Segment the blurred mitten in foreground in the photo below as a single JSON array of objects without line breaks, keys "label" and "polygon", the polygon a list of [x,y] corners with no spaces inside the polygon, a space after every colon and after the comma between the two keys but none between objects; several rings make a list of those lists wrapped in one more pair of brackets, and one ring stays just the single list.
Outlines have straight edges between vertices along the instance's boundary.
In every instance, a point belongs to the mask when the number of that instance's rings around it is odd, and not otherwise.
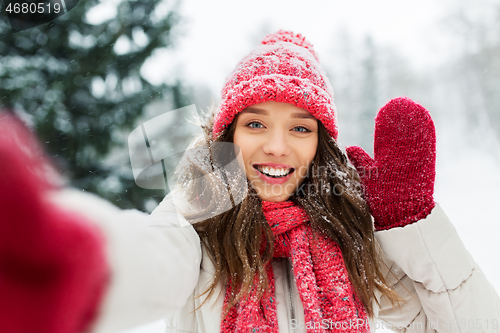
[{"label": "blurred mitten in foreground", "polygon": [[72,333],[89,331],[98,314],[98,310],[109,279],[109,270],[105,256],[104,239],[97,227],[87,222],[85,218],[56,206],[47,200],[49,192],[55,190],[52,180],[55,172],[50,173],[50,166],[34,138],[18,119],[6,113],[0,112],[0,302],[0,332],[19,333]]},{"label": "blurred mitten in foreground", "polygon": [[436,138],[434,124],[428,111],[420,105],[405,97],[400,97],[389,101],[378,113],[375,120],[374,149],[374,156],[373,160],[362,148],[354,146],[346,148],[348,156],[360,175],[364,190],[365,197],[375,221],[375,230],[385,230],[397,227],[402,227],[425,218],[431,212],[435,205],[433,197],[435,176],[436,150]]}]

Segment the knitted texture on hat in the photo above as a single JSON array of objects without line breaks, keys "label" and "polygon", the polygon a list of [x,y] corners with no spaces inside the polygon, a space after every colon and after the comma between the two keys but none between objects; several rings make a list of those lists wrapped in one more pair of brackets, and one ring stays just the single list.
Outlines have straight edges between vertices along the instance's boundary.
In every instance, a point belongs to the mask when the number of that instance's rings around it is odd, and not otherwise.
[{"label": "knitted texture on hat", "polygon": [[[345,266],[340,248],[335,242],[321,232],[312,230],[307,213],[303,208],[291,201],[279,202],[271,202],[263,201],[263,212],[275,236],[274,245],[274,257],[291,257],[295,279],[304,310],[307,332],[324,332],[328,330],[338,330],[344,332],[370,332],[369,324],[364,306],[355,293]],[[272,266],[268,265],[265,270],[269,281],[269,288],[259,304],[256,300],[258,277],[254,277],[254,286],[248,298],[243,299],[230,309],[227,316],[221,322],[221,332],[279,332],[277,321],[276,307],[275,284]],[[228,282],[224,303],[224,309],[226,309],[231,291]],[[325,323],[329,327],[325,330]]]},{"label": "knitted texture on hat", "polygon": [[214,139],[226,128],[231,124],[237,114],[248,106],[272,100],[278,102],[289,103],[308,111],[317,119],[321,121],[331,136],[336,139],[338,134],[335,108],[332,89],[326,74],[320,66],[312,46],[302,35],[281,30],[276,33],[266,36],[260,45],[239,63],[234,71],[228,78],[222,90],[222,100],[214,120],[213,135]]},{"label": "knitted texture on hat", "polygon": [[289,42],[305,48],[310,51],[318,62],[320,62],[317,55],[313,48],[313,45],[305,39],[306,38],[299,34],[294,34],[293,32],[280,30],[276,33],[266,36],[261,42],[261,44],[274,44],[278,42]]},{"label": "knitted texture on hat", "polygon": [[350,160],[356,168],[360,176],[364,189],[365,197],[375,221],[375,230],[385,230],[410,224],[426,217],[436,205],[433,198],[435,175],[436,151],[436,138],[434,124],[428,111],[420,105],[407,98],[395,98],[387,103],[378,113],[375,120],[374,157],[373,159],[360,147],[348,147],[347,152]]}]

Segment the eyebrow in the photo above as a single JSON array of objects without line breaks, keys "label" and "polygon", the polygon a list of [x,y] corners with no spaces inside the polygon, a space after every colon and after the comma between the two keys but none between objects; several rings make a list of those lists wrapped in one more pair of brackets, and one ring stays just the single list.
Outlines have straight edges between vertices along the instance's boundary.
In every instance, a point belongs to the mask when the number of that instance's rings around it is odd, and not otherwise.
[{"label": "eyebrow", "polygon": [[[269,112],[263,109],[253,107],[249,107],[240,112],[241,113],[249,113],[258,114],[269,115]],[[293,118],[315,119],[317,119],[313,116],[308,112],[304,113],[305,112],[301,112],[297,113],[294,113],[290,116]]]}]

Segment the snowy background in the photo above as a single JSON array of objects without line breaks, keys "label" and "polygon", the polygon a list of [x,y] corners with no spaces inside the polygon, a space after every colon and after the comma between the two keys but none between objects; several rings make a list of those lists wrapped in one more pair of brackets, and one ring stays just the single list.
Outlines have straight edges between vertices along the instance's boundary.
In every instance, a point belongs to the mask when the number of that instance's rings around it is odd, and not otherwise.
[{"label": "snowy background", "polygon": [[[500,217],[497,212],[500,196],[500,0],[432,0],[410,1],[384,0],[353,0],[349,1],[299,0],[82,0],[74,9],[51,23],[13,34],[5,16],[0,15],[0,107],[11,106],[29,125],[34,127],[63,174],[68,175],[75,187],[97,194],[122,208],[136,208],[150,212],[165,195],[163,191],[140,188],[134,183],[126,139],[134,127],[165,112],[194,104],[197,111],[206,110],[212,101],[217,103],[224,80],[240,59],[251,51],[265,35],[283,29],[301,33],[312,43],[333,86],[339,121],[339,144],[343,147],[357,144],[371,153],[373,144],[373,120],[378,109],[392,98],[404,95],[420,103],[429,110],[436,124],[438,147],[437,173],[435,196],[455,226],[465,245],[500,294],[500,271],[496,257],[500,250]],[[162,133],[167,133],[172,145],[180,143],[179,137],[186,134],[182,124],[171,122]],[[164,323],[158,321],[120,333],[159,333],[164,331]]]},{"label": "snowy background", "polygon": [[[499,1],[446,1],[424,0],[416,2],[390,0],[366,1],[236,1],[225,0],[209,1],[184,0],[180,7],[184,22],[179,29],[178,46],[173,50],[158,51],[141,70],[142,75],[152,82],[173,81],[179,76],[203,88],[217,101],[219,90],[227,76],[240,58],[247,54],[265,34],[281,29],[287,29],[303,34],[313,43],[323,65],[331,77],[340,119],[340,143],[344,146],[360,144],[369,150],[371,137],[367,140],[353,134],[358,130],[350,122],[362,121],[373,127],[373,115],[390,98],[403,94],[419,102],[430,110],[436,123],[438,142],[438,159],[435,197],[452,221],[466,246],[495,288],[500,294],[500,272],[497,256],[500,251],[500,217],[498,213],[500,182],[500,149],[498,128],[494,123],[500,113],[499,105],[494,98],[498,95],[500,61],[488,63],[477,54],[487,45],[498,43],[494,36],[490,38],[488,33],[499,35],[499,26],[487,26],[499,18]],[[363,64],[370,65],[370,51],[379,59],[371,64],[379,71],[378,84],[377,107],[371,110],[372,114],[363,114],[358,89],[370,91],[351,82],[349,87],[346,82],[371,75],[369,70],[361,73]],[[497,83],[484,94],[467,79],[476,74],[481,76],[494,72],[488,81]],[[158,333],[164,330],[163,322],[159,321],[122,333]],[[360,110],[353,121],[346,114],[355,109]],[[482,35],[483,44],[479,44],[476,35]],[[396,73],[394,67],[406,67]]]}]

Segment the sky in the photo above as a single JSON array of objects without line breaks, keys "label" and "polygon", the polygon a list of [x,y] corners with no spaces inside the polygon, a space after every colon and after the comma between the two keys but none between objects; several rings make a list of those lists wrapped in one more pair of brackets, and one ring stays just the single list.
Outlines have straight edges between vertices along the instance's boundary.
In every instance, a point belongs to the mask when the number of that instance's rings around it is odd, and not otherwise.
[{"label": "sky", "polygon": [[[175,50],[157,50],[141,70],[142,75],[152,83],[171,82],[181,75],[189,83],[207,86],[217,95],[225,79],[240,59],[253,49],[266,33],[284,29],[303,34],[314,46],[321,60],[334,46],[334,35],[343,30],[358,38],[370,34],[377,44],[390,46],[407,58],[416,68],[436,65],[450,55],[450,45],[447,38],[448,28],[442,21],[449,13],[453,2],[449,0],[427,0],[413,1],[391,0],[310,1],[258,0],[215,0],[211,1],[185,0],[180,4],[181,23],[176,29],[177,37]],[[498,147],[497,143],[476,147],[463,147],[459,145],[440,145],[438,132],[438,163],[435,198],[442,206],[456,228],[464,243],[496,289],[500,293],[500,271],[492,260],[492,253],[500,253],[500,245],[496,238],[500,229],[500,219],[496,211],[500,186],[500,171],[497,160],[488,153],[489,147]],[[121,333],[159,333],[164,331],[164,325],[159,321]],[[113,15],[113,7],[105,4],[92,14],[95,21]],[[477,144],[486,138],[475,138]],[[102,0],[107,3],[119,0]],[[480,133],[485,137],[492,134]]]}]

